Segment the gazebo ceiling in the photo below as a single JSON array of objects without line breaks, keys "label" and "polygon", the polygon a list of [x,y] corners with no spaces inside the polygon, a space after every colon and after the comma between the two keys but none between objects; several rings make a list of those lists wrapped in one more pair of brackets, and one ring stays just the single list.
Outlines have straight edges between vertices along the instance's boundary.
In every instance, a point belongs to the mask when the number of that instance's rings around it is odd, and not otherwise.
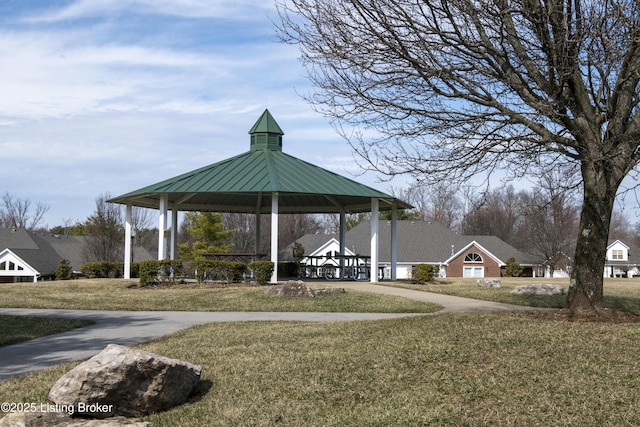
[{"label": "gazebo ceiling", "polygon": [[269,112],[267,109],[250,130],[250,151],[228,159],[151,185],[111,199],[108,202],[151,208],[159,208],[161,197],[167,195],[170,209],[185,211],[201,211],[251,213],[271,213],[271,193],[278,193],[279,213],[336,213],[342,210],[354,213],[371,211],[371,198],[380,198],[380,210],[388,210],[394,205],[401,209],[413,207],[389,195],[289,155],[282,152],[282,131]]}]

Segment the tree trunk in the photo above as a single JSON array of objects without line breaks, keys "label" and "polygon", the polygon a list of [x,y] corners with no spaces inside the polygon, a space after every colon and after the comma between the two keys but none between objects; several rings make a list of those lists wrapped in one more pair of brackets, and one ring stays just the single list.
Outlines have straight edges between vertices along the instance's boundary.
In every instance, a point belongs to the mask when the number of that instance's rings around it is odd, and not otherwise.
[{"label": "tree trunk", "polygon": [[579,230],[570,282],[566,308],[573,310],[595,310],[602,306],[603,300],[603,279],[609,231],[613,208],[619,180],[612,177],[611,168],[607,168],[606,165],[591,165],[583,166],[584,198]]}]

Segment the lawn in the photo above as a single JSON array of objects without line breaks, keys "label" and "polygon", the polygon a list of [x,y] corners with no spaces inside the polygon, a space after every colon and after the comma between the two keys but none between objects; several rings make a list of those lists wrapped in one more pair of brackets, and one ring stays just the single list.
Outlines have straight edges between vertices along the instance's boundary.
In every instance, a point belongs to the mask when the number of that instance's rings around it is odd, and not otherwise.
[{"label": "lawn", "polygon": [[[472,314],[450,314],[389,320],[346,322],[328,324],[293,322],[249,322],[203,325],[139,346],[143,349],[203,365],[201,393],[186,405],[146,418],[156,426],[263,426],[272,425],[295,426],[511,426],[515,425],[566,426],[603,426],[640,425],[640,386],[638,353],[640,349],[640,327],[636,324],[570,323],[536,319],[527,313],[476,313]],[[48,390],[56,379],[75,364],[66,364],[49,370],[0,383],[0,401],[46,402]]]},{"label": "lawn", "polygon": [[[297,298],[282,298],[264,295],[267,287],[242,286],[218,287],[177,286],[158,288],[137,288],[137,280],[109,279],[92,279],[88,280],[54,281],[50,282],[10,284],[0,284],[0,307],[13,308],[41,308],[132,311],[252,311],[355,312],[427,313],[439,310],[440,306],[395,297],[354,292],[332,295],[324,295],[313,299]],[[323,287],[326,283],[318,286]]]},{"label": "lawn", "polygon": [[87,326],[93,324],[91,321],[68,319],[37,317],[27,316],[8,316],[0,315],[0,346],[13,344],[33,339],[39,337],[64,332],[73,329]]},{"label": "lawn", "polygon": [[[502,277],[500,288],[486,288],[477,286],[477,279],[464,279],[456,278],[438,279],[429,284],[421,285],[404,282],[397,282],[392,285],[396,286],[425,291],[512,304],[540,307],[561,308],[566,304],[566,296],[549,297],[514,295],[510,293],[516,286],[534,283],[544,283],[561,285],[566,289],[569,285],[569,278],[514,278]],[[616,279],[604,279],[604,305],[608,308],[625,311],[640,315],[640,278],[628,279]]]},{"label": "lawn", "polygon": [[[295,426],[512,426],[516,425],[565,426],[603,426],[640,425],[640,360],[640,323],[562,322],[530,312],[514,313],[490,313],[445,314],[388,320],[324,323],[296,322],[248,322],[209,324],[185,330],[136,347],[204,366],[200,392],[187,405],[145,418],[157,426],[261,426],[272,425]],[[47,402],[48,391],[57,378],[78,363],[70,363],[0,383],[0,401]],[[475,282],[462,280],[419,287],[427,290],[493,299],[511,298],[509,289],[532,279],[504,279],[500,289],[477,289]],[[605,290],[607,306],[637,311],[640,297],[640,281],[606,281]],[[149,300],[158,291],[110,287],[114,300],[122,299],[116,292],[146,292]],[[534,304],[533,300],[504,301]],[[237,298],[252,299],[250,292]],[[85,297],[78,297],[77,303],[85,303]],[[549,305],[562,305],[562,299]]]}]

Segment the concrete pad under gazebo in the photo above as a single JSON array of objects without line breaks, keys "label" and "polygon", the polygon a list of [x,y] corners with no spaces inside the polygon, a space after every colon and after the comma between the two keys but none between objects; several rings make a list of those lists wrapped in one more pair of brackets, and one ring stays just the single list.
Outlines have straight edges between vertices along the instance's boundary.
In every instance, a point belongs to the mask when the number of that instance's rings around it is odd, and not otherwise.
[{"label": "concrete pad under gazebo", "polygon": [[[131,232],[131,218],[132,206],[159,209],[159,240],[158,259],[177,259],[177,211],[199,211],[241,213],[254,213],[256,217],[256,253],[259,253],[260,214],[271,214],[271,261],[278,265],[278,214],[283,213],[340,213],[340,251],[344,255],[345,213],[371,212],[371,272],[378,272],[378,218],[380,210],[392,210],[392,224],[395,224],[397,209],[411,208],[411,205],[389,195],[289,155],[282,152],[282,137],[284,133],[269,112],[265,111],[250,130],[250,150],[242,154],[113,198],[108,202],[126,204],[125,249],[125,279],[130,277]],[[392,279],[395,279],[397,244],[392,232]],[[272,282],[277,282],[277,268],[273,269]],[[377,274],[371,274],[371,281],[378,282]],[[171,226],[168,228],[168,214],[171,210]],[[170,251],[167,255],[167,237],[170,241]]]}]

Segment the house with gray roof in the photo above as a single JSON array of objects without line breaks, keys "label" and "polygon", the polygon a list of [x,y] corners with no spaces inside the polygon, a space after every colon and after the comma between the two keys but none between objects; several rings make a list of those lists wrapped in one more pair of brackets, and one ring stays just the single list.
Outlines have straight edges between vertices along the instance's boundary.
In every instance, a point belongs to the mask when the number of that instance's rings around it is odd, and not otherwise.
[{"label": "house with gray roof", "polygon": [[619,240],[610,240],[607,247],[607,258],[605,262],[604,277],[627,277],[631,278],[640,275],[640,253],[637,248],[633,248]]},{"label": "house with gray roof", "polygon": [[[82,236],[64,236],[30,232],[24,229],[8,228],[0,228],[0,283],[34,282],[54,278],[61,259],[69,260],[73,271],[79,274],[81,266],[87,262],[85,253],[86,237]],[[135,255],[137,261],[153,259],[145,248],[136,248]]]},{"label": "house with gray roof", "polygon": [[[437,222],[413,221],[397,221],[397,279],[411,278],[411,268],[418,264],[430,264],[439,267],[441,277],[499,277],[503,275],[507,260],[512,257],[524,268],[523,275],[534,276],[536,272],[536,263],[528,256],[495,236],[467,236],[457,234]],[[305,249],[305,257],[301,262],[318,268],[329,263],[335,266],[340,244],[336,235],[307,235],[297,240]],[[351,256],[361,256],[363,261],[369,256],[370,240],[369,234],[370,222],[364,221],[347,232],[345,238],[345,252]],[[379,252],[381,271],[380,276],[388,277],[391,263],[391,222],[381,221],[379,225]],[[281,259],[292,259],[292,244],[281,252]]]}]

